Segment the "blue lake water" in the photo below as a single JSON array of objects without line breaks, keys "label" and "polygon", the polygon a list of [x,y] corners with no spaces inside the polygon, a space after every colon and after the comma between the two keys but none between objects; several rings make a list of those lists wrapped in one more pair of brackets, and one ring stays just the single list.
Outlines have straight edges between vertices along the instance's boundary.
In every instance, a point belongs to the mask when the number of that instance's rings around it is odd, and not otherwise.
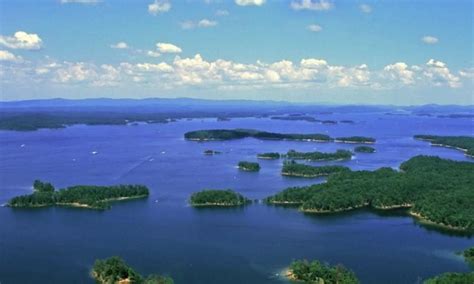
[{"label": "blue lake water", "polygon": [[[13,196],[30,193],[33,179],[51,181],[58,188],[80,184],[107,185],[125,183],[139,183],[150,187],[151,194],[148,199],[113,204],[112,210],[102,211],[66,208],[14,209],[0,206],[0,283],[81,283],[93,283],[89,271],[95,259],[119,255],[142,274],[158,273],[171,275],[177,283],[286,283],[277,274],[294,259],[307,258],[342,264],[352,269],[363,283],[416,283],[422,279],[448,271],[469,271],[470,267],[455,253],[473,245],[473,237],[453,234],[421,226],[413,219],[403,214],[382,214],[365,210],[342,214],[323,216],[305,215],[295,209],[256,204],[236,209],[195,209],[186,205],[190,193],[207,188],[231,188],[252,199],[261,199],[290,186],[305,185],[323,181],[319,179],[286,178],[280,175],[282,161],[259,160],[262,168],[259,173],[239,172],[235,165],[241,160],[255,161],[258,152],[285,152],[291,149],[302,151],[334,151],[338,149],[353,149],[354,145],[327,143],[255,140],[251,138],[231,141],[198,143],[184,140],[183,133],[193,130],[217,128],[250,128],[276,132],[297,133],[325,133],[333,137],[356,135],[376,137],[376,154],[357,154],[352,161],[334,163],[357,169],[373,170],[384,166],[397,167],[404,161],[418,154],[434,155],[457,160],[469,160],[460,151],[437,147],[412,139],[413,134],[474,135],[473,120],[412,116],[391,116],[380,113],[348,113],[318,116],[323,119],[352,119],[356,124],[321,125],[317,123],[250,118],[243,118],[222,122],[211,119],[184,120],[167,124],[128,126],[87,126],[79,125],[57,130],[41,130],[33,132],[0,132],[0,203],[5,203]],[[202,153],[207,149],[222,151],[222,155],[206,156]]]}]

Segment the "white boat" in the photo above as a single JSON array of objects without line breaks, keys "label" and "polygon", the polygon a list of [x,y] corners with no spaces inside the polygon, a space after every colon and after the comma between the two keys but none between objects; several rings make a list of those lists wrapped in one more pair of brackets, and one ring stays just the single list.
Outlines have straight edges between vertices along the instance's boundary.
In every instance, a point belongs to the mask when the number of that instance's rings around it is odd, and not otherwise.
[{"label": "white boat", "polygon": [[93,155],[97,155],[99,153],[96,151],[92,151],[91,154]]}]

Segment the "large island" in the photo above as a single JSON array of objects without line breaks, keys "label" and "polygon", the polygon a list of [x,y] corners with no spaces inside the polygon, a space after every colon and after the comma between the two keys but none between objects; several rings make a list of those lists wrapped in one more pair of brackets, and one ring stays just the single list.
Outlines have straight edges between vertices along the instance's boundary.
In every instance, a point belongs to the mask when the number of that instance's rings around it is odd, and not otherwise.
[{"label": "large island", "polygon": [[27,208],[53,206],[64,206],[95,209],[105,209],[110,208],[110,202],[115,201],[119,201],[140,198],[145,198],[149,195],[149,191],[147,187],[142,185],[127,185],[105,186],[74,186],[64,189],[56,191],[54,187],[49,183],[44,183],[38,180],[34,181],[34,192],[28,195],[24,195],[12,198],[8,203],[9,207]]},{"label": "large island", "polygon": [[122,258],[114,256],[103,260],[96,260],[92,269],[91,274],[96,281],[101,284],[169,284],[173,284],[174,282],[172,278],[166,276],[156,275],[151,275],[144,277],[138,273],[132,268],[126,264]]},{"label": "large island", "polygon": [[324,176],[327,176],[331,174],[340,172],[345,171],[349,171],[351,170],[347,167],[335,165],[321,166],[318,167],[297,163],[293,161],[289,161],[284,163],[281,173],[282,175],[286,176],[299,177],[312,178]]},{"label": "large island", "polygon": [[298,152],[294,150],[289,150],[286,155],[286,158],[293,159],[297,160],[297,159],[313,161],[322,161],[343,160],[347,160],[351,159],[352,155],[353,154],[349,151],[345,150],[337,150],[337,151],[333,153],[319,152],[318,151],[312,152]]},{"label": "large island", "polygon": [[185,133],[185,138],[189,140],[196,141],[230,140],[251,137],[258,139],[269,140],[292,140],[305,141],[328,142],[332,141],[332,138],[327,135],[323,134],[289,134],[275,133],[256,130],[246,129],[215,129],[211,130],[203,130],[193,131]]},{"label": "large island", "polygon": [[426,223],[471,233],[474,232],[474,207],[471,202],[474,198],[474,163],[448,160],[429,156],[417,156],[403,163],[400,167],[401,172],[390,168],[381,168],[375,171],[343,171],[330,175],[326,183],[303,187],[297,187],[289,188],[265,200],[271,204],[296,204],[300,206],[300,210],[310,213],[329,213],[352,210],[356,208],[366,207],[380,209],[408,208],[411,215]]},{"label": "large island", "polygon": [[211,189],[198,192],[192,194],[190,198],[190,204],[195,207],[227,207],[242,206],[251,203],[251,201],[240,194],[233,191],[229,189],[225,190],[214,190]]}]

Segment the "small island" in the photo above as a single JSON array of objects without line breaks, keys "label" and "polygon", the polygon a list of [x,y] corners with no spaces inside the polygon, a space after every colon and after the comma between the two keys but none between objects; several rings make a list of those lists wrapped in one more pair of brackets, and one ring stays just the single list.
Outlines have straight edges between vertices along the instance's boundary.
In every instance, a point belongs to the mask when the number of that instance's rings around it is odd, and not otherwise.
[{"label": "small island", "polygon": [[299,121],[314,122],[318,122],[319,120],[313,117],[309,116],[297,116],[291,115],[289,116],[274,116],[270,118],[273,120],[280,120],[295,121]]},{"label": "small island", "polygon": [[463,255],[466,260],[471,263],[474,263],[474,247],[470,247],[472,248],[469,248],[463,251]]},{"label": "small island", "polygon": [[254,162],[240,161],[238,164],[238,168],[243,171],[257,172],[260,170],[260,166],[259,163]]},{"label": "small island", "polygon": [[304,141],[325,142],[329,142],[333,139],[327,135],[323,134],[289,134],[275,133],[256,130],[246,129],[214,129],[212,130],[203,130],[193,131],[185,133],[185,139],[193,141],[212,141],[240,139],[252,137],[252,138],[264,140],[287,140]]},{"label": "small island", "polygon": [[474,163],[450,160],[429,156],[416,156],[401,164],[400,171],[389,168],[383,168],[373,171],[343,171],[329,175],[326,183],[300,187],[292,187],[264,200],[269,204],[291,204],[298,205],[301,211],[314,214],[342,212],[364,207],[383,210],[406,208],[408,213],[419,220],[421,224],[459,231],[470,234],[474,233],[474,213],[471,200],[474,200],[474,191],[472,187],[474,183]]},{"label": "small island", "polygon": [[293,161],[285,162],[282,169],[281,174],[285,176],[297,177],[312,178],[324,176],[327,176],[331,174],[346,171],[350,171],[349,167],[340,166],[334,165],[336,166],[324,166],[316,167],[297,163]]},{"label": "small island", "polygon": [[361,153],[374,153],[376,152],[375,148],[368,146],[358,146],[354,148],[354,152]]},{"label": "small island", "polygon": [[460,273],[448,272],[428,279],[423,282],[423,284],[470,284],[474,283],[474,272],[464,273]]},{"label": "small island", "polygon": [[355,274],[350,270],[341,265],[332,266],[328,264],[315,260],[311,262],[304,260],[299,260],[292,262],[287,271],[285,276],[289,279],[293,281],[300,281],[304,283],[312,283],[335,284],[355,284],[359,283],[359,282]]},{"label": "small island", "polygon": [[321,161],[325,161],[346,160],[350,160],[352,157],[352,152],[345,150],[336,150],[338,151],[332,153],[320,152],[317,151],[313,152],[298,152],[294,150],[289,150],[286,155],[286,158],[298,160]]},{"label": "small island", "polygon": [[204,153],[204,155],[213,155],[220,154],[223,152],[207,149],[209,150],[205,150]]},{"label": "small island", "polygon": [[263,153],[257,154],[257,158],[260,159],[267,159],[269,160],[278,159],[280,158],[280,154],[276,152],[269,152],[267,153]]},{"label": "small island", "polygon": [[148,188],[142,185],[128,185],[106,186],[76,186],[70,187],[56,191],[54,187],[50,183],[46,183],[36,180],[33,185],[34,191],[32,194],[19,196],[12,198],[7,205],[11,207],[22,208],[44,207],[51,206],[65,206],[83,208],[97,209],[101,210],[110,208],[110,202],[115,201],[120,201],[139,198],[146,198],[149,194]]},{"label": "small island", "polygon": [[331,120],[322,120],[321,123],[324,124],[337,124],[337,121]]},{"label": "small island", "polygon": [[341,120],[340,123],[350,124],[354,124],[355,122],[352,120]]},{"label": "small island", "polygon": [[123,284],[127,283],[134,284],[172,284],[174,283],[173,279],[167,276],[155,275],[150,275],[146,277],[142,276],[124,262],[122,258],[116,256],[101,260],[96,260],[92,269],[91,274],[96,281],[101,284],[116,284],[114,283]]},{"label": "small island", "polygon": [[341,143],[360,144],[372,144],[376,142],[376,140],[375,138],[359,136],[351,136],[349,137],[341,137],[335,138],[335,142]]},{"label": "small island", "polygon": [[436,146],[452,148],[465,152],[465,155],[471,158],[474,158],[474,137],[468,136],[447,136],[425,135],[415,135],[414,138],[419,140],[426,141],[430,142],[432,146]]},{"label": "small island", "polygon": [[190,198],[190,204],[195,207],[227,207],[242,206],[251,203],[251,201],[240,194],[233,191],[229,189],[225,190],[214,190],[211,189],[198,192],[192,194]]}]

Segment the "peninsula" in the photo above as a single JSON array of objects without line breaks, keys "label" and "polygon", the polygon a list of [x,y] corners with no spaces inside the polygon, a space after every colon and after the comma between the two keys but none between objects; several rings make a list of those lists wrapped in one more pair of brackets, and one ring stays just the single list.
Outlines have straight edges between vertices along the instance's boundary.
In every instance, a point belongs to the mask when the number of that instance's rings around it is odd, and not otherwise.
[{"label": "peninsula", "polygon": [[155,275],[151,275],[144,277],[138,273],[124,262],[122,258],[116,256],[101,260],[96,260],[92,269],[91,274],[96,281],[101,284],[113,284],[117,283],[122,284],[128,283],[135,284],[172,284],[174,283],[173,279],[167,276]]},{"label": "peninsula", "polygon": [[299,260],[292,262],[287,271],[285,276],[289,279],[293,281],[297,281],[305,283],[313,283],[336,284],[355,284],[359,283],[359,282],[355,274],[350,270],[341,265],[332,266],[328,264],[315,260],[311,262],[304,260]]},{"label": "peninsula", "polygon": [[465,152],[465,155],[471,158],[474,158],[474,137],[470,136],[446,136],[424,135],[415,135],[414,138],[419,140],[426,141],[430,142],[432,146],[438,146],[452,148]]},{"label": "peninsula", "polygon": [[240,194],[233,191],[229,189],[225,190],[214,190],[211,189],[198,192],[192,194],[190,198],[190,204],[195,207],[229,207],[242,206],[251,203],[251,201]]},{"label": "peninsula", "polygon": [[423,284],[467,284],[474,283],[474,272],[462,273],[447,272],[424,281]]},{"label": "peninsula", "polygon": [[408,208],[408,213],[425,223],[470,233],[474,232],[474,212],[471,202],[474,198],[474,163],[448,160],[430,156],[417,156],[405,162],[400,167],[401,172],[388,168],[381,168],[375,171],[342,171],[329,176],[326,183],[303,187],[297,187],[289,188],[265,200],[270,204],[292,204],[299,205],[301,211],[311,213],[331,213],[350,210],[363,207],[378,209]]},{"label": "peninsula", "polygon": [[70,187],[56,191],[50,183],[46,183],[36,180],[34,183],[34,192],[28,195],[24,195],[12,198],[8,203],[9,207],[26,208],[56,206],[65,206],[82,208],[99,209],[101,210],[110,208],[110,202],[117,201],[140,198],[146,198],[149,194],[148,188],[142,185],[128,185],[106,186],[84,186],[82,185]]}]

